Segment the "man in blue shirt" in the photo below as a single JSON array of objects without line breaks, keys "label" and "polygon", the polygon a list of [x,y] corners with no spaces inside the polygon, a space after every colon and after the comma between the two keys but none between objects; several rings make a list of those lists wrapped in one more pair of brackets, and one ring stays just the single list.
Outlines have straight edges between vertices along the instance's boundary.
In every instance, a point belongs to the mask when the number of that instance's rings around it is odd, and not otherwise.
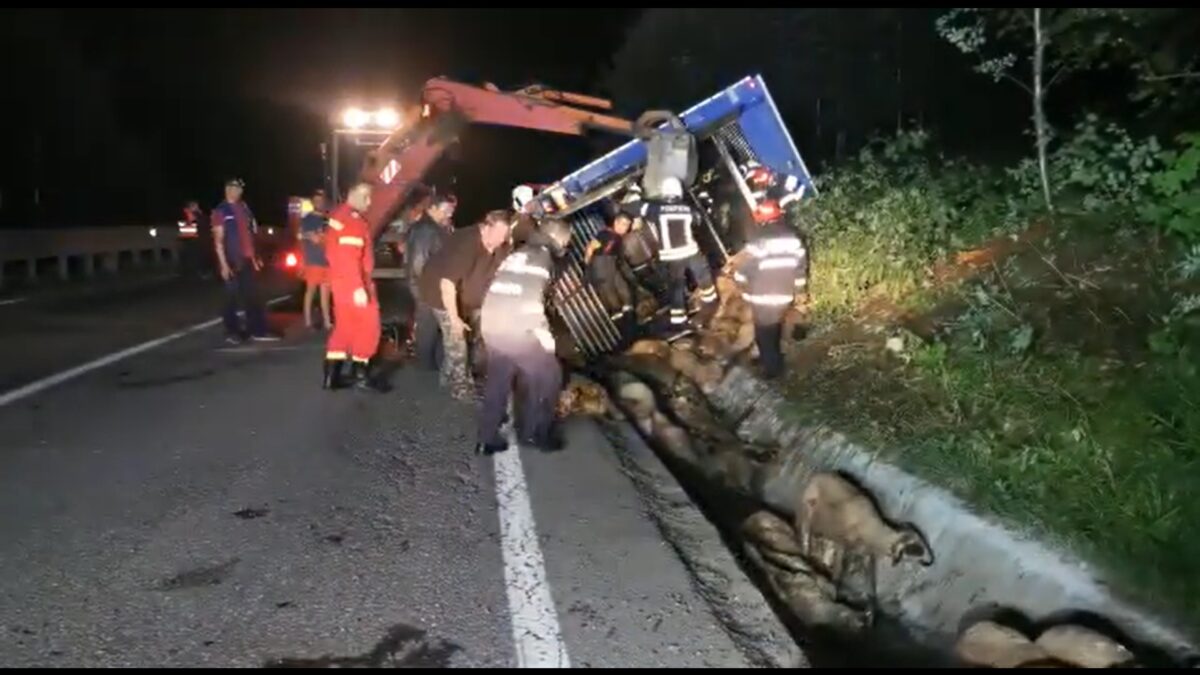
[{"label": "man in blue shirt", "polygon": [[301,218],[299,238],[301,239],[304,259],[304,275],[306,288],[303,305],[304,318],[306,327],[313,328],[311,313],[313,297],[319,289],[320,303],[322,314],[322,327],[328,330],[331,326],[330,306],[329,268],[324,246],[324,238],[328,220],[324,191],[318,190],[312,195],[312,209]]},{"label": "man in blue shirt", "polygon": [[211,220],[215,251],[217,255],[220,273],[226,289],[226,301],[223,316],[228,343],[241,343],[242,334],[238,313],[239,304],[245,313],[247,331],[252,339],[258,341],[272,341],[280,339],[268,334],[265,305],[258,291],[256,275],[262,268],[262,263],[255,250],[253,235],[255,227],[254,215],[242,199],[244,184],[240,179],[231,179],[225,183],[225,199],[211,211]]}]

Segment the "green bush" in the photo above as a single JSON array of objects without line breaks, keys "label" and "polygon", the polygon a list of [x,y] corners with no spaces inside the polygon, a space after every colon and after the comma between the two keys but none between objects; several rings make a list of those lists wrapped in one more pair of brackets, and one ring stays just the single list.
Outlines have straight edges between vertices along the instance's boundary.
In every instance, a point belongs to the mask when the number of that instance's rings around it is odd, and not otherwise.
[{"label": "green bush", "polygon": [[898,302],[923,285],[930,265],[953,251],[975,243],[1004,229],[1006,223],[1003,178],[998,180],[984,169],[959,161],[949,161],[931,153],[928,133],[914,130],[868,144],[853,161],[817,179],[822,196],[798,211],[800,227],[811,237],[813,252],[813,310],[822,316],[844,315],[872,294]]},{"label": "green bush", "polygon": [[1163,168],[1150,178],[1147,200],[1139,210],[1139,216],[1166,231],[1193,242],[1200,242],[1200,133],[1189,133],[1179,136],[1180,150],[1164,150],[1159,156]]},{"label": "green bush", "polygon": [[[1048,156],[1048,174],[1055,204],[1062,210],[1091,214],[1107,212],[1115,216],[1131,213],[1144,197],[1162,164],[1161,149],[1155,137],[1135,141],[1126,130],[1114,123],[1104,123],[1095,115],[1090,114],[1077,124],[1073,132]],[[1014,212],[1035,210],[1042,205],[1041,183],[1036,159],[1028,157],[1008,172],[1017,184],[1017,198],[1013,200]]]}]

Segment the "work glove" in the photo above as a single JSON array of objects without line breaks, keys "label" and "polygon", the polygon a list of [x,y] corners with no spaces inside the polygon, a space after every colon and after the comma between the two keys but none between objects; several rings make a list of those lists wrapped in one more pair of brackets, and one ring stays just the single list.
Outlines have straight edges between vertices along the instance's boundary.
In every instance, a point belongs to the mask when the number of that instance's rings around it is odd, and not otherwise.
[{"label": "work glove", "polygon": [[367,291],[363,288],[359,288],[354,291],[352,298],[354,305],[361,308],[366,307],[368,304],[369,299]]}]

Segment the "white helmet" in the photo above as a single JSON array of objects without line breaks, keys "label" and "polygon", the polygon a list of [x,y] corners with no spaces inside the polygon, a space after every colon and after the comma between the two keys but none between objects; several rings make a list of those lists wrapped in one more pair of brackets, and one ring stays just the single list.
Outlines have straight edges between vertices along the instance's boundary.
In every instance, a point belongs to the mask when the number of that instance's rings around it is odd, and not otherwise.
[{"label": "white helmet", "polygon": [[514,210],[521,211],[525,205],[532,201],[535,195],[534,190],[530,185],[519,185],[512,190],[512,201]]},{"label": "white helmet", "polygon": [[670,199],[678,199],[683,197],[683,190],[682,185],[679,179],[674,177],[665,177],[660,184],[660,193],[662,197]]}]

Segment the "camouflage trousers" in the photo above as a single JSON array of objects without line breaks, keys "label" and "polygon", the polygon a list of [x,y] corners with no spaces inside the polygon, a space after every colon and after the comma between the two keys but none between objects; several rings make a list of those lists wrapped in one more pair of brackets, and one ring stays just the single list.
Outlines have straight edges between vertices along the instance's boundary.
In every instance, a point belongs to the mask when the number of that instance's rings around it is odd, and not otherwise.
[{"label": "camouflage trousers", "polygon": [[468,352],[467,343],[463,332],[452,327],[449,314],[444,310],[434,309],[433,311],[440,327],[443,339],[443,359],[440,374],[441,384],[450,391],[455,398],[462,400],[474,400],[474,387],[468,372],[467,363]]}]

